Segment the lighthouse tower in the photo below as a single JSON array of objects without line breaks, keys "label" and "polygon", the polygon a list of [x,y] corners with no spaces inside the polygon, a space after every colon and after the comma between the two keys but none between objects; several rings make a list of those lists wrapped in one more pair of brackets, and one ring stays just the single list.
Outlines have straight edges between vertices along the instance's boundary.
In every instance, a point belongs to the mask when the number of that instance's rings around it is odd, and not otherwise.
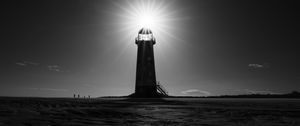
[{"label": "lighthouse tower", "polygon": [[142,28],[138,33],[138,37],[136,38],[135,43],[136,43],[138,48],[137,55],[136,79],[135,92],[132,97],[157,97],[160,95],[157,91],[156,79],[155,68],[154,55],[153,46],[156,42],[151,30],[150,29]]}]

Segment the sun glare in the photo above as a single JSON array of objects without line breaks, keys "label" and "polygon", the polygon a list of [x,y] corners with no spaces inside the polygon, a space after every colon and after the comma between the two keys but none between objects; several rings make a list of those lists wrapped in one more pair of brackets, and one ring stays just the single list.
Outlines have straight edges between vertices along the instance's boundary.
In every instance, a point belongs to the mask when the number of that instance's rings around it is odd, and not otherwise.
[{"label": "sun glare", "polygon": [[155,17],[154,17],[150,14],[142,14],[144,15],[140,15],[137,20],[137,26],[143,28],[147,28],[152,29],[150,28],[155,27],[155,19],[156,21]]},{"label": "sun glare", "polygon": [[174,31],[179,29],[176,21],[180,20],[178,13],[178,8],[174,9],[174,1],[158,0],[122,0],[118,2],[113,2],[116,7],[112,13],[115,17],[115,22],[118,26],[119,31],[125,33],[124,36],[132,39],[136,37],[138,31],[143,28],[149,28],[155,34],[156,38],[160,38],[160,42],[161,40],[170,41],[166,39],[173,39],[177,37],[173,33]]},{"label": "sun glare", "polygon": [[146,28],[148,28],[155,31],[159,29],[159,27],[160,27],[166,23],[165,21],[169,18],[167,14],[169,13],[166,7],[165,3],[161,3],[164,1],[148,0],[141,1],[143,0],[138,0],[136,1],[131,3],[127,2],[127,4],[131,7],[127,9],[129,9],[127,15],[125,12],[125,14],[129,20],[125,21],[129,24],[127,25],[131,25],[137,29]]}]

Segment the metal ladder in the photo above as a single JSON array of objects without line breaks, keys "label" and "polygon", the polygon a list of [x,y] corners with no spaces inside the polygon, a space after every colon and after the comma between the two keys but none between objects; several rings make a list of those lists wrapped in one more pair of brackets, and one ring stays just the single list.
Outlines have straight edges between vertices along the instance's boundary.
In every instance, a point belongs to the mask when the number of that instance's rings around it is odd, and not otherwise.
[{"label": "metal ladder", "polygon": [[158,92],[166,96],[168,96],[168,93],[165,88],[161,85],[159,81],[158,81],[156,85],[157,87]]}]

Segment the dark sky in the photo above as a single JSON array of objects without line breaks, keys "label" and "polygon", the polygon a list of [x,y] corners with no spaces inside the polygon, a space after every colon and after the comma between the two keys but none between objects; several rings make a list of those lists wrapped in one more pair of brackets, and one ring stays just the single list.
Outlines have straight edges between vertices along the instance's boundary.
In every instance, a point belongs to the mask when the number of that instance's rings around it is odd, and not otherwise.
[{"label": "dark sky", "polygon": [[[174,39],[166,44],[160,43],[159,35],[157,35],[157,43],[154,47],[157,78],[171,95],[212,95],[258,93],[285,93],[300,89],[300,65],[298,46],[299,38],[299,5],[291,1],[278,1],[202,0],[185,0],[183,1],[172,1],[172,6],[178,17],[184,19],[177,22],[179,31],[174,35],[180,39]],[[118,8],[113,5],[123,1],[97,0],[99,1],[73,0],[62,1],[58,0],[14,1],[1,4],[1,15],[0,78],[0,96],[32,96],[55,97],[68,97],[76,94],[96,96],[119,95],[126,95],[134,92],[136,55],[137,48],[134,42],[134,38],[129,37],[119,32],[117,27],[112,22],[123,22],[115,17],[110,11],[118,12]]]}]

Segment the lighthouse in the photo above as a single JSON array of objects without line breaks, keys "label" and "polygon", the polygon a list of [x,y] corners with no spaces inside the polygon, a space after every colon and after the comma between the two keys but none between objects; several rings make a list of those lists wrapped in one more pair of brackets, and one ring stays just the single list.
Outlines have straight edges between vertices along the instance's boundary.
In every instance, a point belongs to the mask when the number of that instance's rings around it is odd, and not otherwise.
[{"label": "lighthouse", "polygon": [[155,45],[156,41],[151,30],[146,28],[142,28],[138,33],[138,35],[135,40],[135,44],[136,44],[138,48],[137,51],[137,57],[136,72],[135,93],[131,96],[136,97],[157,97],[160,95],[157,91],[156,75],[155,70],[154,53],[153,46]]},{"label": "lighthouse", "polygon": [[135,40],[135,44],[136,44],[138,48],[137,51],[137,57],[136,72],[135,93],[134,93],[130,95],[131,97],[146,98],[155,98],[159,97],[168,96],[166,91],[156,80],[155,66],[154,57],[154,51],[153,46],[155,45],[156,41],[151,30],[146,28],[141,28],[143,29],[139,30],[138,35]]}]

